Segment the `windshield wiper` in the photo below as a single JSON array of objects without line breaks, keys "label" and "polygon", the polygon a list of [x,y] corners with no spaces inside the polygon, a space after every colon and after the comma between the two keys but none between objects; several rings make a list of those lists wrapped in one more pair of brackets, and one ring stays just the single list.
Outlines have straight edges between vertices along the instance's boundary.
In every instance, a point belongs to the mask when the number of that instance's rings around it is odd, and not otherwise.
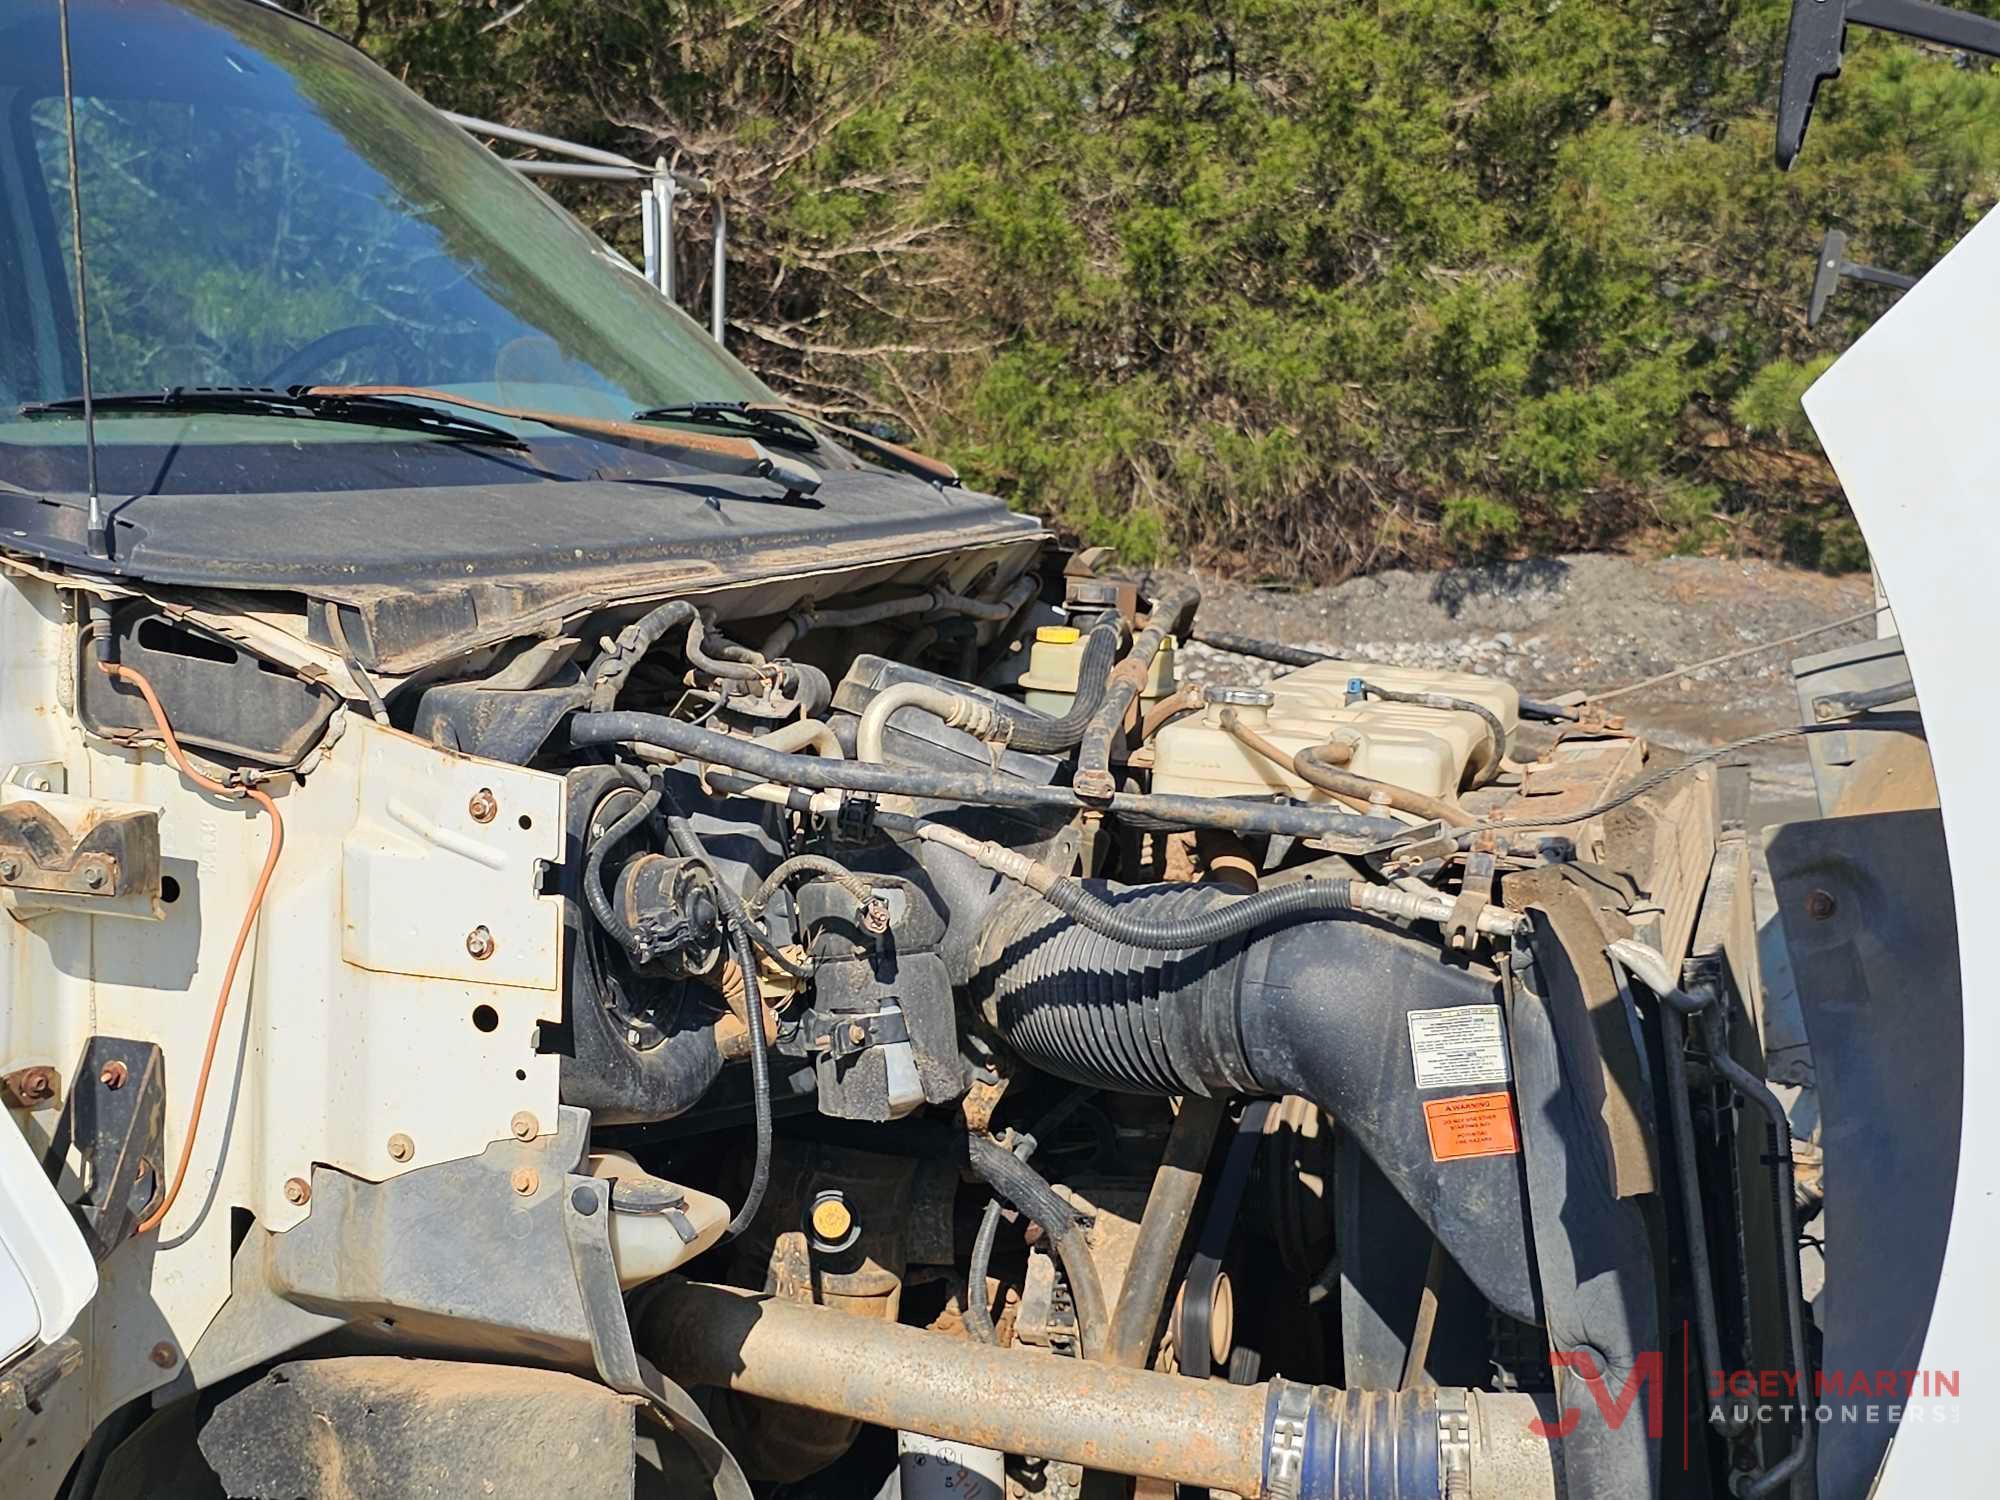
[{"label": "windshield wiper", "polygon": [[[324,393],[301,387],[172,387],[155,390],[93,394],[92,404],[98,413],[132,413],[257,415],[347,423],[427,433],[457,441],[528,450],[528,442],[498,426],[433,407],[397,399]],[[17,409],[22,417],[62,416],[82,413],[82,397],[24,403]]]},{"label": "windshield wiper", "polygon": [[816,413],[769,403],[709,400],[646,408],[634,414],[634,421],[666,420],[714,423],[718,425],[746,425],[776,436],[790,435],[812,441],[814,428],[829,433],[884,465],[937,484],[957,486],[962,480],[953,466],[860,429],[842,425]]},{"label": "windshield wiper", "polygon": [[783,411],[740,401],[707,400],[673,404],[647,408],[633,413],[632,421],[670,421],[711,425],[739,430],[751,430],[778,440],[817,448],[819,441],[807,425]]},{"label": "windshield wiper", "polygon": [[474,410],[545,426],[554,430],[630,446],[663,451],[692,466],[712,473],[768,479],[782,486],[791,495],[813,495],[822,481],[818,471],[797,459],[772,452],[754,438],[664,432],[629,420],[619,421],[489,403],[453,393],[423,387],[384,385],[380,386],[319,386],[299,388],[305,394],[331,397],[412,399]]}]

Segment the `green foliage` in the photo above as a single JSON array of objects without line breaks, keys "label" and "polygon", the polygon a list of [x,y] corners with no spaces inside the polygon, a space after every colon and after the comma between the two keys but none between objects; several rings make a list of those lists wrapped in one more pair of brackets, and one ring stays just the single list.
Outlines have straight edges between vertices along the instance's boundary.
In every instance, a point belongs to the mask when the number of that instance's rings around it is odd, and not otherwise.
[{"label": "green foliage", "polygon": [[1762,366],[1740,388],[1729,406],[1735,421],[1752,434],[1770,437],[1799,448],[1816,443],[1800,403],[1806,389],[1831,366],[1836,356],[1827,353],[1803,362],[1781,358]]},{"label": "green foliage", "polygon": [[[794,398],[852,418],[892,421],[1016,503],[1139,558],[1206,555],[1325,577],[1384,563],[1655,537],[1678,546],[1767,545],[1843,566],[1854,557],[1836,488],[1798,413],[1797,394],[1885,305],[1881,291],[1845,286],[1819,331],[1803,327],[1816,247],[1829,224],[1845,228],[1859,257],[1919,271],[1948,249],[2000,194],[2000,84],[1992,70],[1856,29],[1797,168],[1776,172],[1771,115],[1789,0],[1209,0],[1202,4],[1112,0],[635,0],[435,5],[426,0],[323,0],[308,6],[438,103],[675,164],[721,183],[732,201],[731,338],[736,351]],[[630,255],[639,238],[629,190],[564,187],[564,200]],[[683,277],[701,297],[703,205],[683,203]]]}]

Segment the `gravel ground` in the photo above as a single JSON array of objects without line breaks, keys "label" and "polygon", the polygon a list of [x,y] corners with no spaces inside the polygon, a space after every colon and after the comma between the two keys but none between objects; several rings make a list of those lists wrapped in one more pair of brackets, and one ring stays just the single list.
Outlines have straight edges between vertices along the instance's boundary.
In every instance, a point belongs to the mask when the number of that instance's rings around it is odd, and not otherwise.
[{"label": "gravel ground", "polygon": [[[1605,690],[1864,611],[1873,600],[1867,575],[1830,576],[1766,562],[1691,558],[1646,559],[1587,554],[1432,573],[1386,572],[1317,591],[1281,591],[1204,576],[1200,620],[1210,627],[1393,665],[1473,671],[1506,677],[1529,696],[1550,696],[1577,689]],[[1617,700],[1614,708],[1663,749],[1690,751],[1799,721],[1788,665],[1792,658],[1874,636],[1870,620],[1748,658],[1687,674]],[[1753,752],[1753,786],[1775,815],[1812,801],[1804,753],[1795,740]],[[1178,663],[1184,680],[1258,682],[1280,668],[1196,644],[1184,647]]]}]

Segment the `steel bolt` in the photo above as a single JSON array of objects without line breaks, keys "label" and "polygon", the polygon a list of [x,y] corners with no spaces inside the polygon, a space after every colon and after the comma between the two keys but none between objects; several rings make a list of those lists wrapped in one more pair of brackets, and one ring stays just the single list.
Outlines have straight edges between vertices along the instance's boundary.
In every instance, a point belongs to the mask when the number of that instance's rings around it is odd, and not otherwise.
[{"label": "steel bolt", "polygon": [[510,1184],[515,1194],[525,1197],[531,1196],[539,1190],[539,1174],[535,1169],[527,1167],[518,1167],[513,1170],[510,1177]]},{"label": "steel bolt", "polygon": [[468,803],[468,812],[474,821],[483,824],[491,822],[498,814],[498,801],[492,790],[488,788],[481,788],[472,795]]},{"label": "steel bolt", "polygon": [[51,791],[51,782],[46,774],[37,773],[30,776],[27,780],[27,788],[32,791],[44,793]]},{"label": "steel bolt", "polygon": [[1815,889],[1808,894],[1805,904],[1807,914],[1812,919],[1818,921],[1826,920],[1834,914],[1837,904],[1833,896],[1825,890]]},{"label": "steel bolt", "polygon": [[870,898],[861,905],[860,924],[865,933],[877,936],[884,934],[889,930],[891,923],[890,907],[887,901],[878,896]]},{"label": "steel bolt", "polygon": [[17,860],[10,858],[0,859],[0,878],[10,882],[14,880],[20,875],[20,866]]},{"label": "steel bolt", "polygon": [[527,1111],[520,1111],[513,1115],[510,1124],[511,1132],[516,1139],[523,1141],[530,1141],[540,1134],[539,1123],[535,1115]]},{"label": "steel bolt", "polygon": [[108,1090],[121,1089],[128,1079],[128,1070],[125,1062],[114,1060],[105,1065],[99,1076],[99,1083]]},{"label": "steel bolt", "polygon": [[100,865],[93,864],[86,867],[82,873],[83,883],[92,890],[101,888],[106,882],[107,877],[104,868]]},{"label": "steel bolt", "polygon": [[414,1157],[414,1143],[407,1134],[399,1132],[390,1136],[387,1143],[388,1155],[397,1162],[407,1162]]},{"label": "steel bolt", "polygon": [[170,1343],[163,1341],[155,1344],[150,1351],[151,1362],[163,1369],[172,1369],[178,1362],[178,1355],[174,1346]]},{"label": "steel bolt", "polygon": [[483,960],[491,956],[497,946],[488,926],[480,925],[471,930],[466,939],[466,947],[469,954],[476,960]]},{"label": "steel bolt", "polygon": [[867,1037],[867,1028],[859,1022],[849,1024],[848,1031],[848,1038],[851,1044],[859,1045],[865,1042]]},{"label": "steel bolt", "polygon": [[283,1194],[287,1202],[296,1206],[307,1204],[311,1195],[309,1184],[299,1176],[287,1179],[283,1187]]}]

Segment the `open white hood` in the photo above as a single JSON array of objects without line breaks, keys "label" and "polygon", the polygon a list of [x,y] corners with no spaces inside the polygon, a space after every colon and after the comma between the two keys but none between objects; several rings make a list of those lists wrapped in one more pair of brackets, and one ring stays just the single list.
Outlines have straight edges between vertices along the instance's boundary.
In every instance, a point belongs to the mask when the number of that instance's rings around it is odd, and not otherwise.
[{"label": "open white hood", "polygon": [[1993,929],[2000,884],[1990,852],[2000,845],[2000,804],[1992,790],[1993,747],[2000,736],[2000,704],[1995,701],[1995,590],[2000,581],[2000,215],[1993,215],[1941,261],[1810,390],[1803,403],[1864,531],[1897,621],[1921,703],[1943,811],[1961,946],[1966,1064],[1957,1192],[1947,1252],[1921,1365],[1926,1371],[1958,1373],[1964,1410],[1958,1423],[1904,1422],[1893,1444],[1878,1494],[1892,1498],[1971,1494],[1986,1489],[2000,1459],[2000,1427],[1984,1411],[2000,1384],[2000,1282],[1992,1270],[2000,1233],[2000,1159],[1991,1148],[2000,1136],[2000,975],[1980,946]]}]

